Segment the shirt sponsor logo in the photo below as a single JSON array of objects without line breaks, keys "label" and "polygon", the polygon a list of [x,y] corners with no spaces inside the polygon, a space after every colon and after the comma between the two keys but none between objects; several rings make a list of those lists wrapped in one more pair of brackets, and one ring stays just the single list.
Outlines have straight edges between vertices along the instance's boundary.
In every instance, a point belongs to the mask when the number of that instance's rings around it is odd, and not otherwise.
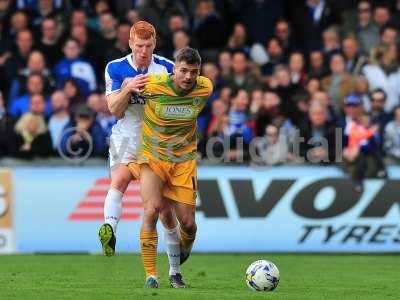
[{"label": "shirt sponsor logo", "polygon": [[145,104],[145,100],[144,96],[140,95],[135,95],[131,96],[131,97],[129,101],[129,104],[138,104],[143,105]]},{"label": "shirt sponsor logo", "polygon": [[197,114],[197,112],[193,107],[186,105],[157,105],[156,108],[156,114],[160,117],[168,119],[189,120],[196,118]]}]

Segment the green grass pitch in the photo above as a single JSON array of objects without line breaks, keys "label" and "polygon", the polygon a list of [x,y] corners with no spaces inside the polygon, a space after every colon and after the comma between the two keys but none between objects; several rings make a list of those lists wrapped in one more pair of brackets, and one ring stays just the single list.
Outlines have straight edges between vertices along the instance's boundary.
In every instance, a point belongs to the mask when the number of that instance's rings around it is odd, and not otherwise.
[{"label": "green grass pitch", "polygon": [[[190,288],[183,290],[174,290],[168,287],[166,255],[161,254],[158,263],[161,285],[159,289],[147,290],[142,288],[144,281],[140,255],[120,255],[109,258],[98,255],[22,255],[0,256],[0,299],[138,299],[166,299],[170,300],[187,299],[306,299],[400,299],[400,256],[356,255],[309,255],[269,254],[194,254],[183,267],[183,271]],[[281,272],[281,282],[274,292],[251,292],[244,283],[244,272],[248,265],[258,259],[268,259],[276,263]]]}]

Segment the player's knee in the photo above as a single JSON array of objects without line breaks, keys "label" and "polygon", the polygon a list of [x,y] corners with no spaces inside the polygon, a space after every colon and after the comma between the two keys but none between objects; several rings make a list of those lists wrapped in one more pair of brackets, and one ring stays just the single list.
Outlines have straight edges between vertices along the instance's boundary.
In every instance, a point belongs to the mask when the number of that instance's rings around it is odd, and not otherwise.
[{"label": "player's knee", "polygon": [[156,207],[152,206],[148,206],[150,207],[144,207],[144,217],[143,215],[144,220],[146,220],[150,222],[156,221],[158,218],[159,211]]},{"label": "player's knee", "polygon": [[197,229],[197,225],[196,225],[194,217],[190,215],[191,216],[186,216],[181,219],[180,224],[184,230],[186,232],[191,234],[196,233]]},{"label": "player's knee", "polygon": [[160,213],[160,218],[164,226],[168,227],[166,228],[171,228],[176,226],[176,220],[172,212],[169,208],[163,208]]},{"label": "player's knee", "polygon": [[123,193],[125,192],[131,180],[131,178],[130,174],[119,173],[119,174],[113,177],[111,181],[111,186],[116,189]]}]

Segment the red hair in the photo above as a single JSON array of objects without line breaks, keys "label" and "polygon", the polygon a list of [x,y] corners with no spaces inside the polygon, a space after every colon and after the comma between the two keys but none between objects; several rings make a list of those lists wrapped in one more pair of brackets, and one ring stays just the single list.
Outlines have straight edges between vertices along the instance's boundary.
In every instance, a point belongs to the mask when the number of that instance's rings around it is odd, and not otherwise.
[{"label": "red hair", "polygon": [[132,40],[136,37],[140,38],[141,39],[145,39],[156,38],[156,31],[153,25],[145,21],[138,21],[131,27],[130,32],[130,39]]}]

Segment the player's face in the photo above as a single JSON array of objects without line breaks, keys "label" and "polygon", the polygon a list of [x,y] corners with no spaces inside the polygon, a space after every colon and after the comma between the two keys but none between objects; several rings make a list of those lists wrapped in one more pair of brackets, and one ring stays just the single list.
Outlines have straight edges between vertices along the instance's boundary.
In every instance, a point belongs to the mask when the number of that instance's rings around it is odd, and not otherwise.
[{"label": "player's face", "polygon": [[134,38],[134,39],[130,41],[130,46],[133,52],[134,57],[136,64],[140,67],[148,67],[150,64],[153,52],[155,48],[155,41],[153,38],[147,39],[141,39],[137,37]]},{"label": "player's face", "polygon": [[178,63],[177,63],[174,68],[174,83],[176,87],[180,90],[184,91],[189,90],[192,88],[196,81],[200,73],[200,65],[194,64],[189,64],[183,61]]}]

